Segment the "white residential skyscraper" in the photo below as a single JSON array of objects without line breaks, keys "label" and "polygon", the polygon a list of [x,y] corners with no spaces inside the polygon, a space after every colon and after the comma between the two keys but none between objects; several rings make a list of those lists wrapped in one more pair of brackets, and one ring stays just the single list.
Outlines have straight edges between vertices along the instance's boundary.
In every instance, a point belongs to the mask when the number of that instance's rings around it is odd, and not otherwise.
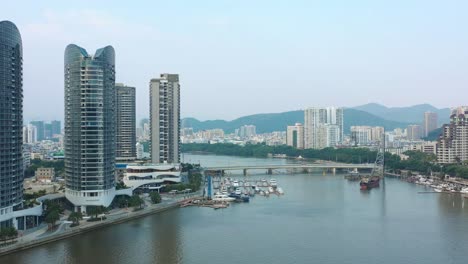
[{"label": "white residential skyscraper", "polygon": [[305,110],[304,115],[305,122],[304,127],[304,143],[306,149],[318,149],[326,147],[333,147],[339,144],[343,141],[343,108],[329,107],[324,108],[320,107],[313,107]]},{"label": "white residential skyscraper", "polygon": [[161,74],[159,79],[151,79],[150,84],[150,140],[151,138],[150,150],[152,163],[179,163],[180,159],[180,87],[178,74]]},{"label": "white residential skyscraper", "polygon": [[297,123],[293,126],[288,126],[287,129],[287,145],[299,149],[303,149],[304,147],[304,127],[301,123]]}]

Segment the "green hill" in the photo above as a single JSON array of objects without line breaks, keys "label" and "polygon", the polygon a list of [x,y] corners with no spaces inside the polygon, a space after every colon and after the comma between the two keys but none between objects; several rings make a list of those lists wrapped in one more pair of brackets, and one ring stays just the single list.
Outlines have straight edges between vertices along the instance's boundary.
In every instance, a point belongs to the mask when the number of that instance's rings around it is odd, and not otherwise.
[{"label": "green hill", "polygon": [[[184,118],[182,121],[182,127],[192,127],[195,131],[219,128],[223,129],[227,133],[232,133],[236,129],[244,125],[255,125],[256,127],[257,133],[266,133],[276,131],[285,131],[287,126],[297,123],[304,123],[304,111],[300,110],[287,112],[267,114],[259,114],[242,117],[231,121],[219,120],[200,121],[194,118]],[[392,130],[398,127],[404,128],[409,124],[407,123],[386,120],[382,118],[360,110],[352,109],[344,109],[344,120],[345,134],[349,134],[350,127],[354,125],[384,126],[388,130]]]},{"label": "green hill", "polygon": [[389,120],[400,122],[418,124],[422,124],[424,117],[424,113],[428,111],[438,113],[439,125],[449,122],[450,109],[448,108],[439,109],[429,104],[422,104],[406,107],[387,107],[379,104],[373,103],[355,107],[353,109],[364,111],[379,117]]}]

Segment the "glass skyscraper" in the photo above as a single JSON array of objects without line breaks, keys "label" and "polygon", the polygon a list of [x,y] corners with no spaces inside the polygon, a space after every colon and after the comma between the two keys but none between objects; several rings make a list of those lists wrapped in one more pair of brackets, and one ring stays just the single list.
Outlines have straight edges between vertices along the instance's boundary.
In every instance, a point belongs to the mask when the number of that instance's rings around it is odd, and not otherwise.
[{"label": "glass skyscraper", "polygon": [[0,227],[13,226],[13,220],[10,216],[15,206],[21,206],[23,190],[23,163],[22,156],[23,100],[22,75],[22,41],[20,33],[16,26],[12,22],[6,21],[1,21],[0,24]]},{"label": "glass skyscraper", "polygon": [[86,50],[74,44],[69,44],[66,49],[64,58],[65,87],[65,134],[64,138],[65,154],[66,198],[75,205],[76,210],[86,211],[86,206],[93,205],[109,206],[115,195],[115,183],[114,172],[116,148],[115,109],[115,53],[113,47],[109,46],[97,50],[95,55],[89,55]]}]

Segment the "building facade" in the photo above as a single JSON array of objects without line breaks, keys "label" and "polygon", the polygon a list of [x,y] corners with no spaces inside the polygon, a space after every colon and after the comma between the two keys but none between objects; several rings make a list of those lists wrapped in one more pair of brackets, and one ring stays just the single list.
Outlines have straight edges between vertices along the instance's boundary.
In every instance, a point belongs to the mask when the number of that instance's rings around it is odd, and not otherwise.
[{"label": "building facade", "polygon": [[22,156],[23,152],[23,99],[22,64],[23,60],[22,41],[20,33],[16,26],[11,21],[0,21],[0,227],[14,226],[14,208],[20,207],[22,203],[23,193],[23,160]]},{"label": "building facade", "polygon": [[430,132],[438,128],[438,117],[437,113],[431,112],[426,112],[424,113],[424,117],[423,128],[424,136],[427,137]]},{"label": "building facade", "polygon": [[255,136],[256,134],[256,126],[254,125],[244,125],[239,128],[239,137],[244,138],[250,138]]},{"label": "building facade", "polygon": [[136,157],[136,126],[135,97],[135,88],[126,86],[120,83],[115,85],[116,99],[116,145],[116,160],[134,160]]},{"label": "building facade", "polygon": [[[336,142],[334,146],[342,143],[344,136],[344,115],[343,108],[329,107],[324,108],[320,107],[314,107],[304,110],[304,133],[305,149],[318,149],[323,148],[325,142]],[[322,138],[320,137],[328,134],[331,135],[330,133],[336,133],[338,137],[336,141],[334,137],[332,138]],[[332,125],[337,127],[325,127],[324,125]],[[323,132],[328,129],[327,133]]]},{"label": "building facade", "polygon": [[375,143],[381,141],[382,137],[384,133],[384,128],[382,127],[360,126],[351,126],[351,138],[353,143],[357,145],[366,145]]},{"label": "building facade", "polygon": [[64,137],[66,198],[75,205],[75,210],[85,212],[87,206],[109,206],[115,195],[115,180],[114,175],[115,161],[115,53],[112,46],[98,49],[94,55],[88,54],[86,50],[74,44],[69,44],[66,49],[64,59],[65,87],[65,133]]},{"label": "building facade", "polygon": [[407,139],[411,141],[413,141],[421,139],[423,133],[422,128],[420,125],[409,125],[407,128]]},{"label": "building facade", "polygon": [[44,121],[31,121],[30,124],[36,127],[36,135],[37,141],[41,141],[45,139],[44,131],[45,129],[44,125]]},{"label": "building facade", "polygon": [[453,109],[450,118],[450,123],[443,126],[442,134],[440,136],[437,142],[437,158],[439,163],[444,164],[459,163],[468,161],[468,106],[463,106]]},{"label": "building facade", "polygon": [[150,84],[150,150],[152,163],[156,164],[165,163],[179,163],[180,159],[180,86],[178,74],[161,74],[159,79],[151,79]]},{"label": "building facade", "polygon": [[35,171],[35,175],[36,181],[43,183],[50,183],[55,180],[55,172],[54,168],[39,168]]},{"label": "building facade", "polygon": [[304,149],[304,127],[301,123],[297,123],[293,126],[289,126],[287,127],[287,131],[286,144],[295,148],[300,149]]}]

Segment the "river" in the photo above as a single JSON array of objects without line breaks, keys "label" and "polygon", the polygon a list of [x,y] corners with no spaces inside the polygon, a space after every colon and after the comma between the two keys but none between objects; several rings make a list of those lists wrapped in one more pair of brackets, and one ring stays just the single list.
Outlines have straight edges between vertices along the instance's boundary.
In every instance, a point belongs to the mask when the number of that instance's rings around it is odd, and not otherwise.
[{"label": "river", "polygon": [[[286,191],[284,196],[254,197],[249,204],[235,204],[226,209],[218,210],[191,207],[173,210],[124,223],[6,256],[0,258],[0,264],[27,263],[43,264],[58,263],[214,263],[269,263],[273,264],[298,263],[425,263],[468,263],[468,210],[461,195],[433,193],[420,193],[427,188],[392,179],[386,179],[382,186],[369,192],[361,192],[357,182],[349,182],[343,179],[343,175],[325,175],[318,172],[310,174],[275,174],[278,184]],[[259,164],[280,164],[293,161],[277,159],[261,159],[185,154],[183,158],[187,162],[200,163],[204,166],[215,165]],[[268,177],[267,174],[247,177]]]}]

